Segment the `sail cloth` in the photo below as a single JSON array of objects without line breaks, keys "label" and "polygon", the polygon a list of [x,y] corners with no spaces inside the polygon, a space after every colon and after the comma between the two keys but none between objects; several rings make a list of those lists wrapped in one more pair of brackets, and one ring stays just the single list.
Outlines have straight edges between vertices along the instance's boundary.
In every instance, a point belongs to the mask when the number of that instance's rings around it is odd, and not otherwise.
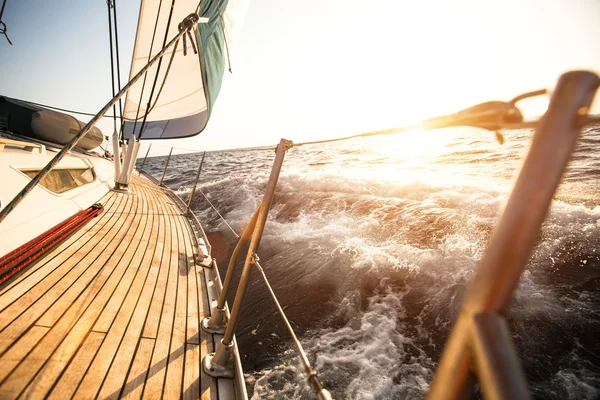
[{"label": "sail cloth", "polygon": [[[129,91],[126,98],[124,110],[124,138],[128,139],[135,130],[135,136],[139,138],[143,120],[146,116],[141,139],[170,139],[194,136],[200,133],[206,126],[220,89],[235,27],[234,22],[247,7],[247,0],[202,0],[199,5],[197,0],[142,0],[130,75],[130,79],[170,40],[178,33],[178,24],[190,13],[197,12],[201,18],[208,18],[208,23],[199,23],[193,30],[198,48],[198,55],[194,54],[188,39],[186,57],[183,53],[183,40],[179,42],[171,67],[168,68],[171,51],[167,52],[162,61],[149,69],[146,77],[139,80]],[[149,109],[148,105],[153,86],[155,86]]]}]

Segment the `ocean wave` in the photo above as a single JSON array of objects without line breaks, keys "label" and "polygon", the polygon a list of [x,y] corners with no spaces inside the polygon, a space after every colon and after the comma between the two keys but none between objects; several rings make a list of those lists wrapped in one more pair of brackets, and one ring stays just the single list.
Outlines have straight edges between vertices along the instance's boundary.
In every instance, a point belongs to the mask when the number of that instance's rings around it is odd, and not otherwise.
[{"label": "ocean wave", "polygon": [[[525,130],[506,133],[506,146],[499,146],[488,134],[455,132],[439,137],[439,143],[430,149],[426,146],[394,156],[394,140],[353,141],[339,147],[304,147],[288,153],[259,251],[266,272],[323,381],[336,398],[423,398],[429,386],[436,364],[468,284],[489,241],[531,133]],[[597,398],[600,384],[600,312],[600,209],[597,191],[597,168],[600,158],[592,149],[600,140],[597,130],[587,130],[544,224],[528,267],[520,281],[507,319],[534,395],[541,398]],[[245,312],[237,334],[253,398],[313,398],[283,329],[261,283],[253,280],[245,301]],[[208,159],[199,186],[239,234],[258,205],[268,179],[273,153],[215,154],[212,167]],[[191,205],[209,232],[221,233],[233,245],[234,236],[198,192]],[[167,174],[167,184],[175,183],[179,193],[188,197],[195,171],[187,165],[198,157],[187,156],[176,164],[184,170]],[[162,164],[148,166],[160,175]]]}]

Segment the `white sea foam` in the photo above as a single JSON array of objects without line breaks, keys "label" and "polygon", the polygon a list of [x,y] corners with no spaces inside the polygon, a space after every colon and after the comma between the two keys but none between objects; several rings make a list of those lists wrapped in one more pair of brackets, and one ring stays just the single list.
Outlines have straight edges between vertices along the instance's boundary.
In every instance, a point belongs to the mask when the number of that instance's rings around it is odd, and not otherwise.
[{"label": "white sea foam", "polygon": [[[365,311],[358,313],[354,312],[348,323],[340,329],[325,329],[318,331],[309,339],[305,341],[305,346],[309,353],[314,355],[314,366],[323,382],[342,397],[356,399],[397,398],[422,398],[427,389],[434,364],[425,354],[416,347],[411,338],[401,333],[402,329],[403,310],[402,299],[404,293],[388,293],[371,297]],[[293,354],[288,354],[285,363],[277,367],[263,371],[254,386],[254,398],[281,398],[283,388],[283,396],[287,398],[312,398],[312,389],[303,383],[303,370],[298,366]],[[340,382],[338,376],[346,376],[347,381]]]}]

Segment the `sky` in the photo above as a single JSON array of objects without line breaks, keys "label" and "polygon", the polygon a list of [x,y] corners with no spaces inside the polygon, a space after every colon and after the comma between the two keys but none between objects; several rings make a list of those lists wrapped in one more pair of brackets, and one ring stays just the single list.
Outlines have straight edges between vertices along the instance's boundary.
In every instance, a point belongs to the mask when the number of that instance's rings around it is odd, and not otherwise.
[{"label": "sky", "polygon": [[[390,0],[252,0],[246,15],[232,62],[233,74],[227,73],[209,124],[203,133],[194,138],[154,143],[153,154],[168,151],[168,146],[199,150],[210,150],[276,144],[282,137],[296,141],[317,140],[400,126],[433,116],[449,113],[487,100],[508,100],[526,91],[553,87],[561,73],[574,69],[588,69],[600,74],[600,52],[597,40],[600,36],[600,0],[458,0],[452,1],[434,0],[412,1]],[[0,37],[0,94],[51,105],[94,113],[111,98],[106,0],[7,0],[4,17],[13,46]],[[139,5],[135,0],[117,0],[122,82],[128,78]],[[531,116],[543,112],[544,102],[532,102],[524,111]],[[112,121],[104,120],[98,125],[106,135],[112,134]],[[597,100],[592,112],[600,112]]]}]

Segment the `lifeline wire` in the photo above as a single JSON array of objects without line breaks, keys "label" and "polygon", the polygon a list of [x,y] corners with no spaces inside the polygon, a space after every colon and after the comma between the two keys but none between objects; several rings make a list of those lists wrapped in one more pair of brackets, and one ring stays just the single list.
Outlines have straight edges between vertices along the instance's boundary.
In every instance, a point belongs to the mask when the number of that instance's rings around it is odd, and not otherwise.
[{"label": "lifeline wire", "polygon": [[301,343],[298,339],[291,324],[288,319],[273,290],[262,267],[259,262],[259,258],[257,254],[254,254],[254,264],[260,272],[271,296],[291,336],[297,351],[299,357],[305,369],[306,374],[308,375],[308,379],[318,394],[323,388],[319,380],[318,379],[316,371],[312,369],[311,365]]},{"label": "lifeline wire", "polygon": [[[19,99],[19,101],[38,106],[50,109],[76,114],[90,116],[96,116],[96,114],[89,113],[72,110],[43,104],[31,101]],[[112,118],[116,115],[112,115],[106,114],[101,117],[106,118]]]},{"label": "lifeline wire", "polygon": [[199,188],[195,190],[199,191],[206,200],[218,215],[220,218],[227,226],[234,235],[235,235],[236,239],[239,239],[240,237],[221,214],[218,210],[208,198],[203,191]]}]

